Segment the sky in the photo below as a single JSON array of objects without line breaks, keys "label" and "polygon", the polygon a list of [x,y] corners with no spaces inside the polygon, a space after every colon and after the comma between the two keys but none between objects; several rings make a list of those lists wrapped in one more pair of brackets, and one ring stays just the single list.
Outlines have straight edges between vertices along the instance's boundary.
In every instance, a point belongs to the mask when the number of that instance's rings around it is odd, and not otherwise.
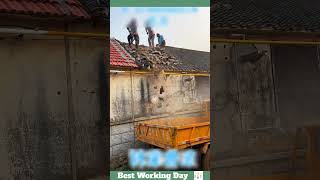
[{"label": "sky", "polygon": [[[128,8],[124,7],[111,7],[110,12],[110,34],[111,38],[115,38],[123,42],[127,42],[128,32],[126,28],[127,25],[132,18],[136,18],[138,22],[138,31],[140,39],[140,44],[148,45],[147,36],[145,29],[145,24],[148,20],[152,24],[154,31],[163,35],[167,46],[177,47],[181,48],[210,52],[210,7],[132,7]],[[155,38],[155,44],[157,44],[157,38]]]}]

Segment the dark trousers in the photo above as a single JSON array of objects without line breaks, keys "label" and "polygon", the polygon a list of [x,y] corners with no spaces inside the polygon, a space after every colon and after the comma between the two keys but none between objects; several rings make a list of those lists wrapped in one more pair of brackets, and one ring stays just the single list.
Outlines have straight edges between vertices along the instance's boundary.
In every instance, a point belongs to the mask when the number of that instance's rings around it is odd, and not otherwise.
[{"label": "dark trousers", "polygon": [[128,40],[129,46],[131,46],[131,44],[132,44],[134,40],[133,35],[129,34],[127,38]]},{"label": "dark trousers", "polygon": [[139,44],[139,35],[135,34],[136,35],[129,34],[127,38],[128,40],[128,41],[130,48],[133,43],[133,41],[135,41],[136,49],[138,48]]}]

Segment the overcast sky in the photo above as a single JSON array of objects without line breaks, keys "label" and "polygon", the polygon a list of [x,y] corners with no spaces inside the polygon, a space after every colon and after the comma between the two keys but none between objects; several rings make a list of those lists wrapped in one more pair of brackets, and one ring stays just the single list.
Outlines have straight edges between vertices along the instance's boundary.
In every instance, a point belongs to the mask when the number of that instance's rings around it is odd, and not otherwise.
[{"label": "overcast sky", "polygon": [[[138,30],[140,38],[140,44],[148,45],[147,39],[147,35],[144,28],[146,21],[151,21],[154,31],[163,35],[167,45],[169,46],[210,52],[210,11],[209,7],[163,7],[159,8],[137,7],[123,8],[125,7],[111,7],[110,22],[110,36],[124,42],[127,42],[128,30],[127,32],[126,26],[132,18],[136,18],[138,22]],[[155,44],[157,44],[157,38],[155,38]]]}]

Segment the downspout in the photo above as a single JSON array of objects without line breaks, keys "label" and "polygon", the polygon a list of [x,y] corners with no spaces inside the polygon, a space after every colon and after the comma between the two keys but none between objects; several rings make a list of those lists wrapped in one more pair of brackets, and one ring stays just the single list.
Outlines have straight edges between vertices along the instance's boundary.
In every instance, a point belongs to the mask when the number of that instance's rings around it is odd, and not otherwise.
[{"label": "downspout", "polygon": [[233,57],[235,62],[234,61],[235,65],[236,80],[237,96],[238,105],[239,109],[238,107],[239,113],[239,119],[241,123],[241,130],[243,133],[246,132],[246,128],[245,123],[243,120],[242,111],[240,103],[241,98],[240,97],[241,90],[240,85],[239,69],[238,58],[238,53],[236,44],[233,44],[233,52],[235,53],[233,53],[235,57]]},{"label": "downspout", "polygon": [[319,50],[320,46],[319,45],[315,48],[317,48],[317,56],[318,66],[319,71],[320,69],[320,48]]},{"label": "downspout", "polygon": [[135,133],[135,114],[134,116],[135,111],[134,111],[135,109],[134,104],[134,100],[133,89],[134,91],[133,86],[133,74],[134,73],[130,72],[131,86],[131,102],[132,118],[133,129],[134,139],[134,143],[133,141],[134,145],[134,149],[136,147],[135,136],[136,138]]},{"label": "downspout", "polygon": [[[71,69],[70,45],[70,41],[68,37],[65,36],[64,38],[66,62],[66,70],[67,90],[67,103],[68,107],[67,111],[68,115],[68,128],[67,126],[69,141],[69,150],[71,162],[71,166],[72,180],[77,180],[77,162],[75,145],[74,140],[75,142],[75,135],[74,131],[75,127],[75,116],[73,100],[72,84]],[[68,31],[68,25],[65,25],[65,31]]]}]

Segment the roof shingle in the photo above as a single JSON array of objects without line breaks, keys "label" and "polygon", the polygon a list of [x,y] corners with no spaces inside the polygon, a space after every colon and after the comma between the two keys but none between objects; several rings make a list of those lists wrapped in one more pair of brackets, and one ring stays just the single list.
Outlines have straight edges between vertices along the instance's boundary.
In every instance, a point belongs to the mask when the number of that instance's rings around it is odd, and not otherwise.
[{"label": "roof shingle", "polygon": [[182,72],[209,73],[210,52],[205,52],[179,48],[173,47],[167,47],[163,50],[152,50],[148,47],[143,45],[139,45],[138,58],[136,53],[135,48],[130,48],[127,43],[120,42],[120,44],[132,57],[136,57],[135,61],[139,68],[143,70],[154,70],[158,71],[161,70],[169,72]]},{"label": "roof shingle", "polygon": [[[206,52],[180,48],[172,47],[167,47],[162,51],[149,49],[149,47],[142,45],[139,46],[139,52],[138,59],[136,53],[135,48],[130,48],[127,43],[120,42],[114,38],[110,40],[110,66],[124,68],[132,68],[144,70],[153,70],[157,71],[161,70],[169,72],[185,72],[206,73],[210,72],[209,68],[210,58],[210,53]],[[149,64],[151,59],[158,62],[155,64]],[[147,67],[151,65],[152,69]]]},{"label": "roof shingle", "polygon": [[111,39],[110,42],[110,64],[111,66],[129,68],[137,68],[138,66],[135,61],[127,51],[123,49],[123,48],[115,39]]},{"label": "roof shingle", "polygon": [[81,3],[77,0],[65,0],[64,2],[57,0],[40,0],[42,1],[36,0],[0,0],[0,13],[7,13],[29,15],[41,16],[62,17],[72,17],[77,18],[86,19],[90,18],[89,14],[87,13]]},{"label": "roof shingle", "polygon": [[310,0],[235,0],[216,0],[213,4],[211,15],[211,24],[214,30],[223,29],[235,29],[266,30],[272,30],[288,32],[320,32],[320,6],[319,2]]}]

